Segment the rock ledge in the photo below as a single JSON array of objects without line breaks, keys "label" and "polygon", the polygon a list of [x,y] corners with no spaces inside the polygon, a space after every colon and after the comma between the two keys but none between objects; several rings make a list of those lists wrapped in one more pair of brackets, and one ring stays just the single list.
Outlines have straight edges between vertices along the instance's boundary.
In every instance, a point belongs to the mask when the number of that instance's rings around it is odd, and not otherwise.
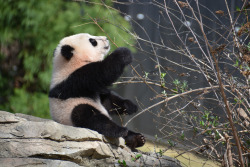
[{"label": "rock ledge", "polygon": [[[26,167],[31,166],[42,167],[53,166],[68,167],[91,166],[121,166],[117,161],[123,162],[123,160],[126,162],[127,166],[150,166],[179,167],[181,166],[178,160],[166,156],[158,157],[153,153],[146,153],[132,152],[125,144],[123,138],[115,139],[107,138],[96,132],[88,129],[71,127],[60,124],[53,121],[22,114],[14,114],[2,111],[0,111],[0,161],[1,167],[12,167],[19,166]],[[141,154],[140,158],[133,160],[138,154]]]}]

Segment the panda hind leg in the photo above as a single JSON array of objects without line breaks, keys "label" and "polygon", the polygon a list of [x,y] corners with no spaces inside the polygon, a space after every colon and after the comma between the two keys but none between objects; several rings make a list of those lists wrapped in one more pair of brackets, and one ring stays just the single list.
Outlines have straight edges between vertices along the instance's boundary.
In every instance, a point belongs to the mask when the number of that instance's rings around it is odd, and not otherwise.
[{"label": "panda hind leg", "polygon": [[87,104],[80,104],[73,109],[71,117],[73,124],[73,125],[77,127],[88,128],[92,130],[94,130],[104,135],[105,136],[115,138],[128,136],[128,132],[127,128],[123,127],[121,127],[115,123],[106,116],[104,115],[98,110],[92,106]]}]

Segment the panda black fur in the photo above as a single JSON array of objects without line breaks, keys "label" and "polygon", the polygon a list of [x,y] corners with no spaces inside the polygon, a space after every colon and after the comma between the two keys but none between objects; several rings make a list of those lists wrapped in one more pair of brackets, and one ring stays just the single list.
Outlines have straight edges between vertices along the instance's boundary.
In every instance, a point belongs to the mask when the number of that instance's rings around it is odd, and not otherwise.
[{"label": "panda black fur", "polygon": [[86,33],[83,33],[63,38],[55,50],[53,62],[53,71],[49,95],[50,107],[50,111],[53,119],[57,122],[67,125],[92,129],[106,136],[115,138],[122,137],[125,139],[127,145],[133,149],[144,145],[145,139],[143,135],[131,131],[114,123],[111,119],[110,114],[134,114],[137,110],[137,106],[129,100],[122,98],[107,88],[109,86],[118,79],[123,72],[125,66],[132,62],[132,56],[130,51],[126,48],[119,48],[104,59],[104,57],[109,51],[110,47],[109,42],[105,36],[92,36]]}]

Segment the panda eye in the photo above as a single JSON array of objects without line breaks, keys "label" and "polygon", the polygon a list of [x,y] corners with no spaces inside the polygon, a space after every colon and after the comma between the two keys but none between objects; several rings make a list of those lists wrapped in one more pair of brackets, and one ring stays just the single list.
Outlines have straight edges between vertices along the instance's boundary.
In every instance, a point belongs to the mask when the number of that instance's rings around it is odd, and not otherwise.
[{"label": "panda eye", "polygon": [[94,39],[90,38],[89,40],[90,42],[94,47],[97,46],[97,41]]}]

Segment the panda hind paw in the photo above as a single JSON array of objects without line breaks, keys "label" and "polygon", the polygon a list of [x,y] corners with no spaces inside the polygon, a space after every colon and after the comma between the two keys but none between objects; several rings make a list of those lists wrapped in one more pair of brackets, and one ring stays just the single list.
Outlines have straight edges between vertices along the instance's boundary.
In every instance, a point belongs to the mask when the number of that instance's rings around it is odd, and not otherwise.
[{"label": "panda hind paw", "polygon": [[129,146],[133,151],[136,147],[140,147],[144,145],[146,141],[145,137],[141,134],[139,133],[135,133],[131,131],[129,131],[128,136],[125,137],[125,141],[127,146]]},{"label": "panda hind paw", "polygon": [[137,147],[140,147],[144,145],[146,141],[145,137],[142,135],[140,134],[136,136],[137,140]]}]

